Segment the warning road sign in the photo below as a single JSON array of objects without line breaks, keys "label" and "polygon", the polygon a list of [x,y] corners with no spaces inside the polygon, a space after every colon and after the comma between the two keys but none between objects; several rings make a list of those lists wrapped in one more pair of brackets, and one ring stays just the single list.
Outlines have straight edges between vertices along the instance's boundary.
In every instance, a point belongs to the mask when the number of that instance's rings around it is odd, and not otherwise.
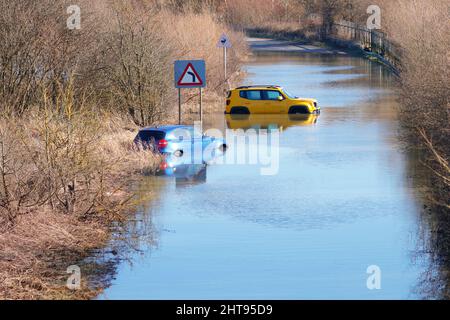
[{"label": "warning road sign", "polygon": [[201,88],[206,86],[206,79],[205,60],[183,60],[181,61],[175,61],[175,76],[174,76],[176,88]]},{"label": "warning road sign", "polygon": [[178,82],[178,85],[190,86],[194,86],[201,85],[204,83],[191,63],[189,63],[185,69],[183,73]]}]

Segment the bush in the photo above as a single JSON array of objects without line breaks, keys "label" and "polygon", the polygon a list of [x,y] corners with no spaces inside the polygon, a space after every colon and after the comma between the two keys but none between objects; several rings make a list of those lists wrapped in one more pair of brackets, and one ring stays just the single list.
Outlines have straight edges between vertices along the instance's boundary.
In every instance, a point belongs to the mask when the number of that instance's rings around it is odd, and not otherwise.
[{"label": "bush", "polygon": [[450,76],[448,48],[450,47],[450,33],[447,25],[449,8],[448,0],[436,0],[431,2],[399,0],[383,2],[382,10],[383,14],[382,23],[387,32],[403,49],[401,77],[400,82],[400,120],[405,130],[407,142],[414,148],[421,150],[422,164],[428,168],[426,177],[427,189],[424,193],[426,205],[431,215],[426,218],[430,225],[429,248],[436,262],[437,270],[431,270],[425,277],[425,282],[433,284],[431,290],[432,297],[436,298],[436,290],[442,299],[450,297],[450,286],[448,275],[450,260],[449,250],[450,246],[450,143],[450,85],[449,80]]},{"label": "bush", "polygon": [[26,118],[9,117],[3,118],[0,133],[0,226],[7,228],[12,226],[16,217],[36,208],[48,208],[55,212],[83,217],[94,214],[113,214],[121,208],[114,201],[114,189],[120,190],[122,184],[126,185],[127,179],[117,179],[120,177],[124,178],[126,172],[142,170],[144,166],[152,166],[156,160],[156,156],[148,152],[138,152],[133,149],[131,133],[123,137],[123,128],[113,130],[108,126],[111,122],[107,117],[97,113],[81,103],[74,100],[71,85],[58,92],[55,103],[47,96],[47,91],[43,92],[43,104],[40,108],[27,111]]},{"label": "bush", "polygon": [[383,8],[383,12],[387,13],[384,20],[386,29],[390,35],[403,49],[401,77],[401,121],[410,134],[409,137],[414,143],[419,144],[427,148],[430,156],[437,167],[438,172],[445,177],[450,178],[448,163],[450,156],[450,148],[448,143],[450,136],[450,102],[449,98],[450,88],[450,70],[448,66],[448,49],[450,45],[450,33],[444,21],[448,21],[448,1],[438,0],[428,3],[417,1],[410,1],[398,0],[386,4]]},{"label": "bush", "polygon": [[104,69],[104,79],[107,83],[108,91],[112,97],[113,109],[117,109],[122,113],[128,112],[136,124],[140,126],[148,125],[160,120],[167,111],[170,101],[169,89],[171,84],[172,66],[171,60],[172,52],[170,44],[161,32],[162,24],[156,19],[156,14],[152,9],[140,13],[138,9],[122,6],[114,10],[112,18],[104,36],[104,48],[103,59],[106,63]]}]

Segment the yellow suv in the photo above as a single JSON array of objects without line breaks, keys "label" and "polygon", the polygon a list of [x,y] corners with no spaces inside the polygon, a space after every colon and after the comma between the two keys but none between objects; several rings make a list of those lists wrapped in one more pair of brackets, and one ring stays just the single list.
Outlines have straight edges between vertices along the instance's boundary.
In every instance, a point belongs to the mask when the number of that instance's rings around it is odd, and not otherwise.
[{"label": "yellow suv", "polygon": [[226,109],[225,113],[230,114],[309,114],[316,114],[320,113],[320,108],[317,103],[318,100],[306,98],[298,98],[287,93],[282,87],[276,86],[243,86],[229,91],[226,103]]}]

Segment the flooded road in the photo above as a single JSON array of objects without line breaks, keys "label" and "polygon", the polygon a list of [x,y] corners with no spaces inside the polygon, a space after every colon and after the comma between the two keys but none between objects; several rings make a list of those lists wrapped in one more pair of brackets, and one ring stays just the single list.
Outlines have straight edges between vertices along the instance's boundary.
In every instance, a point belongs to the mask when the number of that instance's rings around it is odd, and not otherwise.
[{"label": "flooded road", "polygon": [[[223,114],[205,115],[205,126],[220,128],[278,128],[280,132],[278,173],[273,175],[262,175],[258,165],[212,165],[195,172],[187,179],[164,176],[146,177],[141,186],[142,193],[157,189],[158,193],[143,210],[143,218],[151,217],[152,230],[156,231],[156,240],[150,245],[142,242],[140,252],[131,257],[132,263],[124,262],[119,265],[115,279],[100,298],[106,299],[420,299],[420,278],[427,268],[427,262],[416,258],[420,242],[420,202],[412,185],[406,157],[399,143],[392,78],[380,65],[356,57],[344,56],[261,53],[246,65],[247,76],[244,84],[280,84],[296,96],[317,98],[323,109],[319,117],[292,118],[280,115],[272,118],[253,116],[246,119],[225,118]],[[367,286],[367,267],[376,265],[381,271],[381,289],[369,290]]]}]

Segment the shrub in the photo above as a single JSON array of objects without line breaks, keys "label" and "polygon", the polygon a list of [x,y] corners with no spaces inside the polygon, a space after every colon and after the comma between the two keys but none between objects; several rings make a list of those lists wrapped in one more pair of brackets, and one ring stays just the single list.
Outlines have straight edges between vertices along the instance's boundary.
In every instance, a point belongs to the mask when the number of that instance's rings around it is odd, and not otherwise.
[{"label": "shrub", "polygon": [[[121,208],[114,201],[114,189],[120,190],[128,182],[121,173],[141,170],[145,166],[151,166],[157,157],[151,153],[142,151],[137,153],[132,147],[132,134],[123,135],[123,129],[114,131],[105,124],[111,123],[108,118],[94,111],[79,101],[75,101],[70,81],[68,86],[59,90],[54,103],[49,97],[46,89],[43,93],[43,104],[40,108],[27,111],[26,118],[9,117],[3,118],[0,133],[0,211],[1,227],[11,227],[16,217],[36,208],[49,208],[54,211],[83,217],[91,214],[114,213]],[[147,161],[142,161],[143,157],[147,157]]]},{"label": "shrub", "polygon": [[118,109],[124,113],[128,112],[136,124],[140,126],[148,125],[160,120],[170,106],[168,92],[171,84],[172,66],[171,59],[172,51],[170,44],[161,32],[162,26],[155,18],[156,13],[152,10],[141,12],[133,8],[123,6],[113,11],[114,18],[109,20],[110,24],[105,33],[104,45],[105,49],[103,54],[106,64],[103,71],[105,80],[108,84],[108,90],[113,98],[114,109]]}]

